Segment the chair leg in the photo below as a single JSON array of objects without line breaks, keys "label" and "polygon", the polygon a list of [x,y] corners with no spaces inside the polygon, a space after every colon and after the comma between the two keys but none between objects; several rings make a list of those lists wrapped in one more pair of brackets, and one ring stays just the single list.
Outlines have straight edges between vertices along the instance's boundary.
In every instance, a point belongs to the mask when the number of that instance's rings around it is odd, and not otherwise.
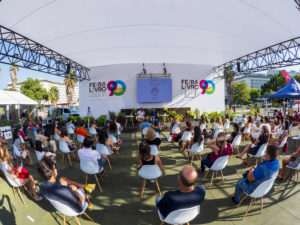
[{"label": "chair leg", "polygon": [[236,148],[238,153],[239,154],[240,154],[238,145]]},{"label": "chair leg", "polygon": [[26,208],[27,206],[25,202],[23,197],[22,192],[19,187],[18,189],[17,187],[17,190],[23,203]]},{"label": "chair leg", "polygon": [[12,187],[14,196],[16,200],[16,192],[15,187]]},{"label": "chair leg", "polygon": [[191,159],[190,165],[192,166],[193,161],[194,157],[194,154],[192,154]]},{"label": "chair leg", "polygon": [[214,176],[214,172],[213,170],[212,175],[210,183],[210,187],[211,187],[213,182]]},{"label": "chair leg", "polygon": [[71,161],[70,154],[68,154],[67,157],[68,157],[70,166],[72,167],[72,162]]},{"label": "chair leg", "polygon": [[202,159],[202,157],[200,153],[198,153],[199,160],[201,161]]},{"label": "chair leg", "polygon": [[112,170],[112,169],[109,157],[107,157],[108,167],[109,165],[110,170]]},{"label": "chair leg", "polygon": [[104,192],[103,191],[97,177],[97,175],[95,175],[95,178],[97,183],[99,187],[100,192]]},{"label": "chair leg", "polygon": [[258,165],[258,158],[256,158],[256,165]]},{"label": "chair leg", "polygon": [[77,217],[75,215],[75,219],[78,224],[79,225],[81,225]]},{"label": "chair leg", "polygon": [[142,197],[144,192],[146,181],[146,179],[143,179],[142,183],[142,187],[141,196]]},{"label": "chair leg", "polygon": [[251,208],[253,201],[254,203],[255,198],[252,198],[252,199],[243,217],[243,221],[247,215],[250,208]]},{"label": "chair leg", "polygon": [[62,164],[63,166],[64,158],[64,152],[62,155]]},{"label": "chair leg", "polygon": [[242,199],[240,201],[236,206],[237,207],[239,207],[247,197],[247,195],[243,193]]},{"label": "chair leg", "polygon": [[206,176],[207,176],[209,171],[207,170],[204,175],[204,178],[206,178]]},{"label": "chair leg", "polygon": [[86,212],[83,212],[83,213],[90,221],[95,222]]},{"label": "chair leg", "polygon": [[220,171],[222,179],[222,184],[224,184],[224,178],[222,170]]},{"label": "chair leg", "polygon": [[87,185],[88,179],[88,175],[86,175],[85,184],[86,185]]},{"label": "chair leg", "polygon": [[160,195],[161,196],[162,196],[159,185],[158,180],[159,179],[155,179],[155,182]]},{"label": "chair leg", "polygon": [[263,207],[263,197],[260,198],[261,206],[260,212],[262,215]]},{"label": "chair leg", "polygon": [[64,225],[66,225],[66,216],[64,214],[63,217]]},{"label": "chair leg", "polygon": [[33,196],[28,190],[25,184],[24,186],[23,186],[26,192],[33,198],[35,198]]}]

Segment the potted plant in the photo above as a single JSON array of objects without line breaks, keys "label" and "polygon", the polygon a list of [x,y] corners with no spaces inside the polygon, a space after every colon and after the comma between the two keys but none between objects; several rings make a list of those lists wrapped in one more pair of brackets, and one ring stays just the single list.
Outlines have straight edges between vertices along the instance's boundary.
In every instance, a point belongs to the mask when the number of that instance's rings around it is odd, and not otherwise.
[{"label": "potted plant", "polygon": [[113,119],[116,118],[116,113],[112,111],[109,111],[108,113],[111,121]]},{"label": "potted plant", "polygon": [[198,121],[200,120],[200,111],[197,107],[194,111],[197,122]]},{"label": "potted plant", "polygon": [[119,112],[117,116],[117,119],[119,123],[124,124],[125,122],[125,118],[126,114],[122,112]]},{"label": "potted plant", "polygon": [[188,112],[186,113],[188,117],[186,118],[189,120],[195,120],[193,119],[197,116],[196,115],[193,111],[189,110],[190,111],[186,111]]}]

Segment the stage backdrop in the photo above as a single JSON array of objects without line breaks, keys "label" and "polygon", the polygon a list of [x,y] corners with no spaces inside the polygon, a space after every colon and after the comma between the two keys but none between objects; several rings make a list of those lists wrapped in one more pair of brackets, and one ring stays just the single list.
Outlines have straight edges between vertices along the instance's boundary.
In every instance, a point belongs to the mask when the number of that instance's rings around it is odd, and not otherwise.
[{"label": "stage backdrop", "polygon": [[[138,103],[137,88],[137,74],[141,72],[142,68],[142,64],[119,64],[117,65],[110,65],[90,68],[90,81],[81,81],[79,85],[80,93],[79,98],[80,116],[86,116],[89,106],[94,117],[97,117],[103,114],[108,114],[108,111],[113,111],[117,113],[122,109],[127,109],[145,107],[143,108],[184,107],[189,107],[193,110],[197,108],[202,112],[220,111],[224,109],[224,80],[216,77],[212,70],[212,66],[206,65],[166,64],[167,72],[171,74],[172,90],[172,101],[168,102],[146,103]],[[162,64],[146,64],[145,67],[148,73],[162,73],[163,69]]]}]

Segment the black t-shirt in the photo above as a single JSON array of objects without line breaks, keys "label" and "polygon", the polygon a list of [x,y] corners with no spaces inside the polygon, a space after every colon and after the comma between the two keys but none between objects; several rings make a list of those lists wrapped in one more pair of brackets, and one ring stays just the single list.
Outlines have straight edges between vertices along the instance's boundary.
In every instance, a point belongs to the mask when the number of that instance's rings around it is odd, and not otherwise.
[{"label": "black t-shirt", "polygon": [[267,143],[269,138],[267,137],[269,136],[264,135],[260,135],[258,139],[259,141],[259,143],[257,145],[257,149],[259,149],[263,144]]},{"label": "black t-shirt", "polygon": [[171,212],[180,209],[190,208],[199,205],[203,202],[205,195],[205,188],[202,186],[197,186],[199,187],[195,187],[194,191],[186,193],[182,192],[179,190],[174,191],[170,191],[164,194],[163,198],[158,202],[157,207],[158,207],[161,214],[166,218],[167,215]]},{"label": "black t-shirt", "polygon": [[78,213],[82,211],[82,205],[79,204],[79,199],[77,195],[67,186],[63,185],[58,182],[49,182],[43,181],[40,187],[41,195],[48,199],[52,200],[57,201],[68,206]]},{"label": "black t-shirt", "polygon": [[147,140],[147,143],[150,145],[154,145],[159,146],[161,143],[161,139],[159,138],[155,138],[155,139],[151,141]]},{"label": "black t-shirt", "polygon": [[236,136],[239,135],[240,132],[238,131],[233,131],[231,134],[232,140],[230,141],[231,140],[227,140],[228,143],[232,144],[233,141]]}]

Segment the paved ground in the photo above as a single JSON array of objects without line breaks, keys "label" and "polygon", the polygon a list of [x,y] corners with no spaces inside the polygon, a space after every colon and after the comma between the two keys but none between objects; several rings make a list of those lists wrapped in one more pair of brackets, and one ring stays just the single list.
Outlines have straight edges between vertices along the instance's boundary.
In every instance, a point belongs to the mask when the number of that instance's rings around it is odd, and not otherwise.
[{"label": "paved ground", "polygon": [[[138,145],[140,138],[140,134],[124,134],[123,137],[124,142],[121,146],[120,154],[113,156],[112,170],[106,169],[105,181],[102,185],[103,189],[103,194],[97,190],[90,196],[95,209],[91,212],[86,212],[99,224],[108,225],[160,224],[157,214],[157,210],[154,203],[155,198],[158,194],[153,184],[147,183],[145,194],[142,199],[140,198],[141,182],[137,175],[137,170],[138,166],[136,161]],[[276,182],[274,187],[264,200],[264,210],[262,216],[259,211],[259,200],[251,209],[245,221],[241,220],[249,202],[248,200],[241,207],[237,208],[232,204],[231,200],[237,180],[241,178],[241,175],[247,168],[241,164],[241,160],[236,159],[232,157],[224,171],[225,180],[225,184],[222,186],[220,176],[215,180],[212,188],[208,188],[209,184],[209,180],[201,177],[197,180],[197,184],[203,184],[207,189],[207,194],[199,216],[190,224],[259,224],[263,225],[272,224],[285,224],[289,225],[296,224],[300,224],[299,201],[300,203],[300,184],[293,186],[293,182],[280,183]],[[0,224],[10,225],[45,224],[63,224],[61,214],[57,213],[51,205],[45,199],[40,202],[36,202],[28,196],[24,197],[28,207],[24,207],[19,197],[14,198],[12,190],[8,185],[4,179],[0,179]],[[177,181],[177,175],[180,169],[189,164],[184,156],[178,152],[178,147],[177,145],[166,142],[167,133],[162,133],[163,143],[161,149],[161,158],[164,165],[165,165],[164,174],[159,180],[160,185],[162,192],[178,188]],[[79,163],[74,163],[71,169],[66,162],[62,166],[60,158],[58,158],[58,168],[59,176],[66,176],[79,182],[84,182],[84,176],[79,167]],[[36,173],[36,164],[29,169],[37,182],[41,181],[41,177]],[[84,217],[80,218],[81,224],[93,224]],[[76,224],[74,219],[68,218],[67,224]],[[288,154],[294,151],[296,147],[290,145]],[[201,164],[198,160],[193,163],[195,168]],[[203,157],[210,151],[205,149]],[[293,132],[295,136],[298,130]],[[248,142],[243,142],[243,146]],[[33,222],[28,217],[33,218]]]}]

